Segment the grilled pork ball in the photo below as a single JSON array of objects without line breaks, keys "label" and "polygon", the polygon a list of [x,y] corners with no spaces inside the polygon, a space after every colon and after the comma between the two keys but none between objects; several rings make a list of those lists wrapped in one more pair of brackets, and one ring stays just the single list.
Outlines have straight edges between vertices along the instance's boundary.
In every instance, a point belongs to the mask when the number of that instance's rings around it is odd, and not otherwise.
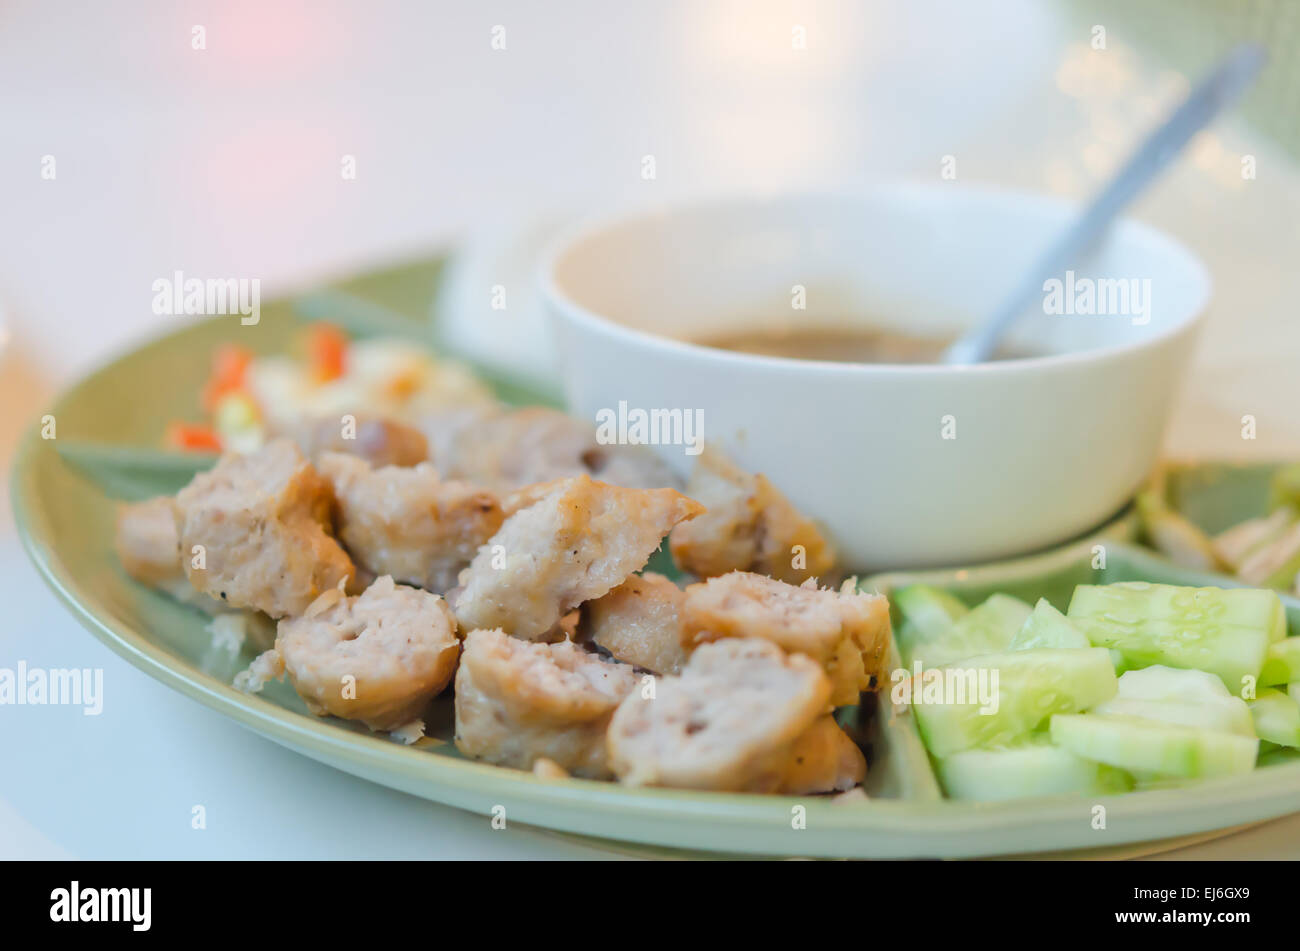
[{"label": "grilled pork ball", "polygon": [[496,495],[463,482],[442,482],[432,465],[422,464],[407,468],[392,466],[373,468],[361,458],[335,453],[324,453],[318,464],[321,472],[331,483],[338,502],[338,535],[359,566],[377,575],[392,575],[395,580],[443,594],[455,586],[459,572],[468,565],[479,548],[501,527],[504,517]]},{"label": "grilled pork ball", "polygon": [[798,587],[770,578],[746,572],[733,572],[686,588],[682,610],[683,638],[688,651],[693,645],[724,638],[757,637],[779,645],[783,650],[808,655],[824,667],[833,685],[832,704],[838,706],[857,704],[859,692],[877,688],[883,682],[882,671],[890,638],[889,604],[884,596],[857,592],[852,578],[839,590],[819,589],[813,579]]},{"label": "grilled pork ball", "polygon": [[517,637],[531,639],[544,638],[566,613],[584,602],[606,594],[645,564],[673,526],[702,512],[700,505],[671,489],[639,490],[612,486],[582,476],[559,481],[537,501],[511,515],[460,576],[460,587],[451,597],[458,620],[463,628],[500,628]]},{"label": "grilled pork ball", "polygon": [[334,492],[291,440],[279,439],[248,455],[225,454],[212,470],[198,474],[176,497],[174,510],[183,567],[193,587],[230,606],[257,609],[277,618],[302,613],[318,596],[354,574],[352,562],[330,532]]},{"label": "grilled pork ball", "polygon": [[685,492],[706,507],[706,513],[673,531],[669,548],[678,567],[705,579],[736,570],[756,572],[797,584],[811,577],[823,577],[834,568],[835,556],[833,548],[813,522],[799,513],[765,476],[746,473],[715,449],[706,448],[697,462]]},{"label": "grilled pork ball", "polygon": [[442,598],[425,591],[397,584],[385,575],[355,598],[332,590],[312,604],[303,616],[280,621],[275,647],[295,689],[314,713],[358,720],[375,730],[393,730],[419,717],[430,701],[448,685],[454,674],[460,646],[453,617]]},{"label": "grilled pork ball", "polygon": [[796,739],[785,758],[779,783],[774,791],[781,794],[794,795],[816,794],[848,791],[861,783],[866,774],[867,766],[863,753],[832,717],[827,715],[818,718],[807,730]]},{"label": "grilled pork ball", "polygon": [[677,674],[688,657],[682,645],[680,612],[685,594],[673,581],[657,573],[647,572],[631,578],[602,597],[585,604],[579,634],[607,651],[618,660],[661,674]]},{"label": "grilled pork ball", "polygon": [[609,662],[569,642],[543,644],[518,640],[499,630],[474,630],[468,633],[455,685],[455,743],[463,754],[500,765],[529,770],[542,758],[577,777],[609,778],[605,738],[609,721],[620,701],[634,688],[638,676],[629,665]]},{"label": "grilled pork ball", "polygon": [[621,703],[611,722],[607,739],[610,766],[624,784],[708,790],[770,792],[782,788],[794,744],[827,709],[832,686],[819,665],[805,655],[786,654],[771,641],[752,639],[727,639],[698,648],[679,676],[658,677],[652,697],[645,691],[634,691]]}]

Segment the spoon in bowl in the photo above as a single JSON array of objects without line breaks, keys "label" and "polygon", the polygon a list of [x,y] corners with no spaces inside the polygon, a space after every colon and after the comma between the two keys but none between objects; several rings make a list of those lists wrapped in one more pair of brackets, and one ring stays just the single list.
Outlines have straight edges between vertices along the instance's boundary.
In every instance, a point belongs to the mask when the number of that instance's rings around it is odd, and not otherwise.
[{"label": "spoon in bowl", "polygon": [[1248,43],[1236,47],[1190,94],[1184,102],[1143,143],[1087,207],[1083,215],[1059,236],[1015,289],[988,318],[951,344],[943,354],[942,362],[953,366],[986,362],[1010,327],[1043,292],[1044,282],[1059,275],[1091,249],[1122,210],[1180,153],[1189,140],[1243,93],[1254,80],[1268,58],[1263,46]]}]

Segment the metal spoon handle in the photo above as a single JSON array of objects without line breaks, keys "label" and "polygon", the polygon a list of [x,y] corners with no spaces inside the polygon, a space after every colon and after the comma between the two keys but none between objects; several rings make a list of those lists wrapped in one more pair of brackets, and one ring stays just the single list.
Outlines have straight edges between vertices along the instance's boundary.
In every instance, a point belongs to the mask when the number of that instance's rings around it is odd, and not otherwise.
[{"label": "metal spoon handle", "polygon": [[1242,94],[1259,73],[1267,58],[1264,47],[1257,44],[1243,44],[1234,49],[1158,129],[1149,136],[1087,207],[1084,215],[1059,236],[1016,288],[986,320],[953,343],[943,354],[944,364],[970,364],[986,361],[1011,325],[1043,292],[1043,283],[1061,274],[1095,243],[1123,209],[1179,154],[1188,141]]}]

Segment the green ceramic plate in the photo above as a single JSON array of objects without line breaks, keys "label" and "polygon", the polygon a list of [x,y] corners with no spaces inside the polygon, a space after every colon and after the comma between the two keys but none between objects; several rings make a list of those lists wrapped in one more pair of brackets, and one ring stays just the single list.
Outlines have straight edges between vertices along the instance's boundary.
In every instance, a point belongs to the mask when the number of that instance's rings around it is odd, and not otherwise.
[{"label": "green ceramic plate", "polygon": [[[889,718],[875,726],[868,802],[629,789],[583,780],[543,781],[524,773],[463,760],[450,743],[451,705],[441,701],[429,722],[433,737],[409,748],[334,720],[312,717],[289,688],[276,684],[260,697],[249,697],[230,687],[231,675],[251,658],[214,649],[202,616],[130,581],[110,551],[115,496],[137,497],[183,484],[192,466],[167,468],[110,447],[155,445],[167,420],[196,413],[196,393],[214,346],[231,338],[265,353],[284,347],[299,318],[290,304],[268,305],[255,328],[221,320],[199,323],[137,349],[76,385],[53,406],[56,438],[46,439],[34,428],[21,447],[13,475],[14,506],[24,541],[37,567],[81,622],[114,650],[147,673],[292,750],[372,781],[483,814],[503,807],[508,820],[581,835],[672,848],[745,854],[868,857],[953,857],[1097,849],[1218,830],[1291,812],[1300,804],[1300,765],[1275,765],[1243,778],[1213,781],[1192,788],[1145,792],[1105,799],[1106,828],[1095,828],[1092,799],[1058,798],[983,805],[942,801],[909,717]],[[1043,594],[1062,605],[1071,585],[1080,581],[1133,579],[1198,581],[1146,553],[1126,547],[1111,535],[1025,560],[969,570],[878,576],[869,583],[882,591],[918,578],[948,588],[969,601],[1001,589],[1032,598]],[[1096,543],[1107,547],[1105,569],[1091,568]],[[1300,630],[1300,604],[1288,600],[1291,622]]]}]

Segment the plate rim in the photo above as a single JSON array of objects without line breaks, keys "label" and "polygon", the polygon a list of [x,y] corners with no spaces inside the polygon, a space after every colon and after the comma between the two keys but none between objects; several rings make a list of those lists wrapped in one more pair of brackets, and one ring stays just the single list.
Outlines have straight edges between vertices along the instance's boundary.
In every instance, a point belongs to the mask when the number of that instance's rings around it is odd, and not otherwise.
[{"label": "plate rim", "polygon": [[[986,803],[884,799],[839,804],[824,797],[767,796],[663,789],[630,789],[611,783],[579,779],[541,780],[530,773],[457,758],[433,756],[380,737],[362,735],[242,693],[157,646],[130,625],[120,621],[77,582],[57,551],[35,477],[42,452],[57,453],[35,422],[21,438],[10,473],[10,497],[17,533],[37,572],[82,626],[126,661],[158,681],[276,743],[367,780],[483,815],[491,813],[481,805],[496,799],[519,822],[572,833],[661,846],[758,855],[814,855],[832,857],[970,857],[1097,848],[1211,831],[1300,811],[1300,762],[1273,766],[1265,774],[1207,780],[1194,787],[1142,791],[1102,797],[1054,797]],[[65,387],[48,410],[57,416],[61,406],[120,362],[170,338],[185,335],[188,328],[160,336],[122,354]],[[1088,824],[1092,805],[1104,804],[1109,819],[1102,838]],[[792,837],[791,809],[804,807],[807,826]],[[938,836],[943,847],[910,847],[913,837],[932,844]],[[1293,793],[1292,807],[1278,809],[1277,798]],[[1064,821],[1078,823],[1069,834],[1059,834]],[[1003,842],[995,850],[979,840]],[[1051,557],[1052,550],[1022,560]]]}]

